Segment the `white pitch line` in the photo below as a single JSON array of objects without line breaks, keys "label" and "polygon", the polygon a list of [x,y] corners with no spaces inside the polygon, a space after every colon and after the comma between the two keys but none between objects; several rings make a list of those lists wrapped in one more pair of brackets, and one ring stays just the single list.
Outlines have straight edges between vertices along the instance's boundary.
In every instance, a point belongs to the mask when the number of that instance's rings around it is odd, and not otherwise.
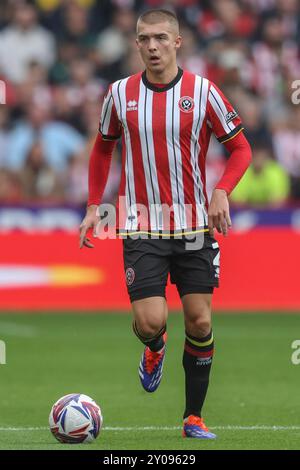
[{"label": "white pitch line", "polygon": [[[226,426],[210,426],[210,429],[215,430],[300,430],[300,426],[268,426],[264,425],[258,426],[233,426],[230,425]],[[175,427],[161,427],[150,426],[146,427],[105,427],[102,429],[109,431],[154,431],[158,430],[165,431],[170,431],[182,429],[183,428],[179,426]]]},{"label": "white pitch line", "polygon": [[[239,426],[229,425],[227,426],[213,426],[209,428],[212,430],[221,430],[254,431],[258,430],[275,431],[285,431],[300,430],[300,426],[296,425],[292,426],[273,426],[263,425],[243,426]],[[183,429],[179,426],[167,427],[152,426],[138,427],[110,427],[108,426],[103,428],[104,431],[173,431]],[[50,429],[47,427],[0,427],[0,432],[11,431],[21,432],[28,431],[44,431]]]},{"label": "white pitch line", "polygon": [[19,432],[24,431],[40,431],[50,429],[47,427],[0,427],[0,432],[9,431],[15,431]]}]

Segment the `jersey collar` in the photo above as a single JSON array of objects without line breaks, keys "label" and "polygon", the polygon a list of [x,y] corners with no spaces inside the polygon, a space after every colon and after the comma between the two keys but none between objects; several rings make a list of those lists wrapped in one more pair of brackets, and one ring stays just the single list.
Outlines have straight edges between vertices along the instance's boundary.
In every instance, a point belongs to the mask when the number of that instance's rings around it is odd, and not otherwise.
[{"label": "jersey collar", "polygon": [[158,87],[153,84],[149,82],[146,76],[146,72],[145,70],[142,74],[142,80],[145,86],[151,90],[155,92],[163,92],[167,91],[175,86],[181,78],[183,74],[183,70],[179,67],[178,68],[178,72],[175,78],[169,83],[162,87]]}]

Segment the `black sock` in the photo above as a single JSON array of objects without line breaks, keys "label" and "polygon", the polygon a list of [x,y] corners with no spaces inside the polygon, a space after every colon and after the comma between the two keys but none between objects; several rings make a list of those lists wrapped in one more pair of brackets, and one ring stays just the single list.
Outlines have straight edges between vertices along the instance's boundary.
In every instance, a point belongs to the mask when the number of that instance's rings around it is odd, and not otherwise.
[{"label": "black sock", "polygon": [[201,412],[208,388],[210,371],[211,367],[214,348],[213,335],[211,330],[210,334],[202,338],[197,338],[190,335],[186,332],[186,335],[183,358],[183,365],[185,372],[186,409],[185,407],[184,419],[190,415],[195,415],[201,417]]},{"label": "black sock", "polygon": [[135,334],[142,343],[150,348],[151,351],[156,352],[162,349],[165,343],[163,337],[163,336],[166,331],[166,325],[155,335],[153,337],[149,338],[144,337],[140,334],[138,330],[135,322],[133,322],[133,330]]}]

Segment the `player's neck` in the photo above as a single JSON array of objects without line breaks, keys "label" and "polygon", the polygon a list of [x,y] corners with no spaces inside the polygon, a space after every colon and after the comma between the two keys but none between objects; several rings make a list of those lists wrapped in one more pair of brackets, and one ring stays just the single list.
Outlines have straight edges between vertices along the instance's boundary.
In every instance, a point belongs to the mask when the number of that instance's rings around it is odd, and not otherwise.
[{"label": "player's neck", "polygon": [[167,69],[166,69],[160,73],[154,73],[148,69],[146,69],[146,77],[149,82],[153,84],[168,84],[174,80],[178,73],[178,67],[176,63],[173,68]]}]

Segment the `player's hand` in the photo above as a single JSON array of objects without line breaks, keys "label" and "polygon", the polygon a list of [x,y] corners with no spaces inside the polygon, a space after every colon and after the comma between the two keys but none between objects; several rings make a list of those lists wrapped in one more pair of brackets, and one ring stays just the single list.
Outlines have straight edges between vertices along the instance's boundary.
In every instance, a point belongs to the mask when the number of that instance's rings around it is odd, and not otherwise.
[{"label": "player's hand", "polygon": [[214,237],[214,228],[216,228],[218,232],[226,236],[230,227],[231,229],[231,222],[229,208],[229,204],[227,194],[224,190],[218,189],[214,189],[208,211],[208,222],[209,234]]},{"label": "player's hand", "polygon": [[85,246],[89,248],[93,248],[94,246],[86,236],[89,229],[93,228],[95,234],[95,230],[100,220],[100,218],[97,214],[98,205],[90,205],[87,209],[86,215],[83,220],[79,228],[80,234],[80,247],[81,249],[84,245]]}]

